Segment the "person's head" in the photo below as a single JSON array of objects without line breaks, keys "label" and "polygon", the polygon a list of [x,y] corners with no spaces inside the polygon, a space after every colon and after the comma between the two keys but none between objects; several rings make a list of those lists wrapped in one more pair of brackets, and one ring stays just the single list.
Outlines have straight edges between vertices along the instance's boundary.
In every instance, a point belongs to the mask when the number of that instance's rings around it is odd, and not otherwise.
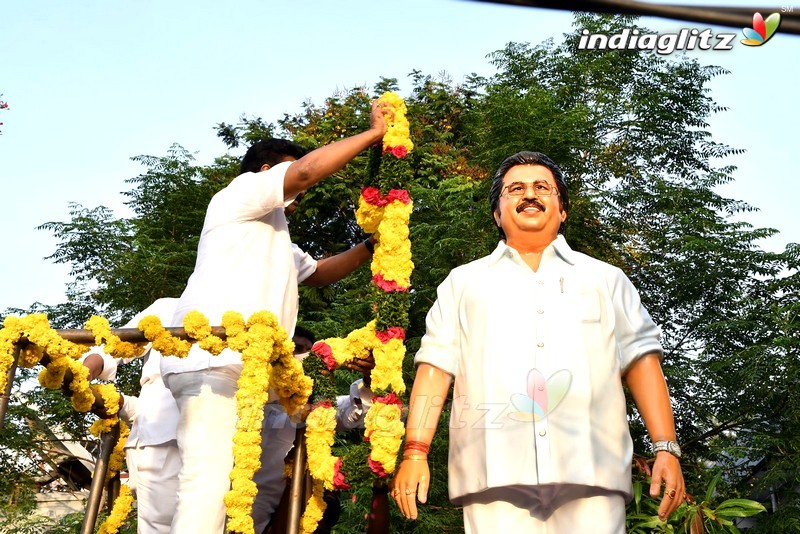
[{"label": "person's head", "polygon": [[300,326],[296,326],[294,334],[292,339],[295,345],[294,355],[301,354],[308,353],[315,342],[315,335],[309,330]]},{"label": "person's head", "polygon": [[[497,225],[500,238],[506,241],[507,237],[504,226],[510,225],[516,227],[521,223],[529,224],[535,216],[543,221],[544,227],[557,226],[557,233],[564,233],[569,205],[568,190],[561,170],[551,159],[542,153],[530,151],[521,151],[507,158],[503,161],[494,176],[490,191],[490,209]],[[528,184],[545,181],[555,188],[550,196],[538,194],[535,187]],[[515,187],[519,196],[515,196],[513,191],[510,195],[507,187],[515,181],[523,185]],[[525,217],[524,212],[527,207],[531,212],[535,206],[540,213]],[[518,216],[528,218],[518,221]],[[503,218],[503,211],[507,216]]]},{"label": "person's head", "polygon": [[268,138],[254,143],[248,150],[242,160],[240,171],[241,173],[252,172],[259,172],[284,161],[291,161],[299,159],[307,153],[307,150],[291,141],[275,138]]}]

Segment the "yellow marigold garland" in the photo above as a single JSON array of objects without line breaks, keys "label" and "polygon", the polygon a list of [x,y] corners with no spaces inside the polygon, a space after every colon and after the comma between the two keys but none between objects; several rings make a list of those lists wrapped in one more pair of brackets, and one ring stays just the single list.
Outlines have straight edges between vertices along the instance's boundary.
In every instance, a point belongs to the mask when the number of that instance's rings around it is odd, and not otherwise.
[{"label": "yellow marigold garland", "polygon": [[160,319],[154,315],[150,315],[141,319],[136,327],[143,333],[146,339],[152,343],[152,348],[164,355],[180,357],[184,357],[188,355],[191,344],[190,342],[171,335],[162,325]]},{"label": "yellow marigold garland", "polygon": [[306,418],[306,426],[305,435],[308,454],[307,463],[309,471],[314,479],[323,483],[325,488],[331,490],[335,489],[334,481],[336,474],[336,466],[341,460],[331,454],[331,447],[334,442],[334,434],[336,426],[336,408],[329,402],[315,407]]},{"label": "yellow marigold garland", "polygon": [[[3,327],[0,331],[0,391],[5,391],[6,384],[8,373],[14,362],[15,356],[15,347],[21,336],[22,331],[20,320],[17,316],[9,316],[4,319]],[[23,366],[22,361],[23,356],[20,353],[20,366]],[[41,353],[36,360],[37,362],[41,357]],[[32,367],[32,365],[28,365],[25,367]]]},{"label": "yellow marigold garland", "polygon": [[380,398],[375,398],[365,418],[365,434],[371,443],[370,461],[378,463],[374,466],[370,465],[374,470],[381,469],[387,473],[393,473],[396,466],[397,453],[401,445],[404,434],[404,425],[402,419],[401,401],[393,394]]},{"label": "yellow marigold garland", "polygon": [[41,360],[44,355],[44,349],[38,345],[32,344],[28,344],[20,349],[19,362],[19,366],[29,368],[34,366]]},{"label": "yellow marigold garland", "polygon": [[404,393],[406,388],[402,375],[402,364],[406,353],[405,346],[402,338],[393,338],[384,343],[378,344],[373,351],[373,355],[375,362],[375,367],[372,371],[371,376],[372,388],[377,391],[393,391],[399,394]]},{"label": "yellow marigold garland", "polygon": [[[311,372],[316,373],[315,382],[325,382],[319,373],[326,369],[332,371],[355,358],[365,358],[371,353],[376,363],[371,375],[371,388],[378,393],[365,418],[365,438],[370,444],[370,453],[367,460],[370,470],[379,478],[388,476],[395,468],[396,458],[404,433],[402,418],[402,403],[397,395],[406,391],[402,375],[402,363],[405,356],[405,332],[401,324],[407,316],[407,303],[398,299],[379,301],[375,308],[382,330],[378,330],[378,320],[373,321],[342,338],[327,338],[313,345],[311,358],[317,357],[324,365],[311,361],[303,365]],[[374,286],[382,293],[402,294],[409,290],[413,266],[408,227],[413,204],[407,190],[390,189],[384,196],[377,187],[367,187],[362,190],[356,215],[357,222],[365,232],[375,234],[377,241],[371,266]],[[335,411],[326,386],[320,386],[314,393],[322,400],[306,419],[306,436],[309,469],[314,479],[315,488],[347,488],[346,473],[341,473],[342,459],[331,455],[335,426]],[[391,107],[394,113],[383,141],[383,158],[403,159],[413,147],[409,134],[405,103],[396,93],[385,93],[379,100]],[[302,525],[304,532],[313,532],[321,515],[315,508],[305,512]],[[406,306],[399,313],[377,314],[380,307]],[[348,470],[355,465],[347,453]],[[379,164],[370,171],[374,177]],[[396,162],[389,169],[398,169]]]},{"label": "yellow marigold garland", "polygon": [[254,315],[248,328],[251,338],[247,346],[241,353],[243,368],[237,384],[238,388],[236,393],[237,409],[237,430],[233,440],[234,467],[230,474],[231,489],[225,496],[226,512],[228,516],[227,528],[233,532],[253,532],[254,526],[251,514],[252,506],[258,490],[252,478],[260,466],[261,442],[261,430],[263,418],[263,408],[267,401],[267,393],[271,370],[270,362],[273,356],[273,325],[257,322]]},{"label": "yellow marigold garland", "polygon": [[378,101],[392,108],[393,116],[387,117],[388,129],[383,139],[383,147],[384,151],[390,151],[402,147],[403,151],[400,151],[395,154],[396,157],[404,157],[407,153],[412,151],[414,146],[409,136],[409,123],[406,117],[407,109],[404,101],[397,93],[389,91],[382,94]]},{"label": "yellow marigold garland", "polygon": [[184,327],[188,335],[198,342],[199,347],[215,355],[219,355],[226,346],[226,342],[220,338],[212,335],[211,331],[211,327],[207,318],[201,313],[195,310],[188,313],[184,318]]},{"label": "yellow marigold garland", "polygon": [[127,485],[120,486],[120,492],[108,517],[100,527],[97,534],[116,534],[124,523],[130,513],[132,508],[133,498],[130,489]]},{"label": "yellow marigold garland", "polygon": [[106,476],[106,483],[123,469],[125,454],[124,447],[131,430],[124,421],[119,420],[120,428],[120,434],[111,455],[109,459],[108,470]]},{"label": "yellow marigold garland", "polygon": [[103,404],[104,410],[108,417],[116,416],[119,413],[121,396],[113,384],[97,384],[92,386],[95,396],[100,398]]},{"label": "yellow marigold garland", "polygon": [[325,511],[327,504],[324,500],[324,486],[322,482],[314,479],[312,489],[312,494],[308,501],[301,521],[300,530],[300,534],[310,534],[314,532]]},{"label": "yellow marigold garland", "polygon": [[[293,355],[294,346],[271,312],[264,311],[253,314],[246,325],[240,313],[227,311],[223,318],[227,341],[212,335],[207,319],[198,312],[189,313],[183,325],[190,337],[197,340],[200,347],[216,355],[227,347],[242,353],[243,369],[237,394],[237,409],[239,417],[234,443],[235,467],[231,474],[232,490],[225,496],[229,516],[228,529],[239,532],[253,532],[251,509],[256,490],[251,478],[260,465],[261,424],[269,386],[274,386],[279,395],[279,401],[291,412],[306,404],[312,385],[311,379],[303,374],[302,367]],[[15,345],[26,338],[28,342],[21,348],[19,360],[21,366],[31,367],[39,363],[46,352],[51,361],[39,374],[40,383],[47,388],[61,388],[66,372],[71,371],[73,378],[71,384],[73,406],[80,411],[89,411],[95,401],[95,394],[102,399],[108,418],[97,419],[89,429],[96,437],[120,423],[120,437],[110,458],[108,477],[114,476],[123,466],[124,445],[130,430],[117,416],[120,395],[111,384],[89,386],[88,369],[77,360],[85,351],[85,347],[63,339],[51,328],[45,314],[32,314],[24,317],[7,317],[0,332],[0,370],[3,382],[14,359]],[[188,354],[191,343],[171,335],[156,316],[147,316],[141,320],[138,326],[145,336],[162,355],[183,357]],[[123,342],[111,332],[108,320],[94,315],[85,325],[95,336],[97,344],[105,343],[106,352],[118,358],[130,358],[141,355],[142,349],[139,345]],[[116,532],[127,513],[119,512],[120,521],[113,521],[106,526],[108,532]]]},{"label": "yellow marigold garland", "polygon": [[141,356],[144,352],[144,346],[132,343],[120,341],[120,338],[112,333],[108,320],[102,317],[94,315],[86,323],[85,328],[89,330],[94,334],[96,345],[104,345],[105,352],[115,358],[128,359]]},{"label": "yellow marigold garland", "polygon": [[[0,334],[0,387],[0,391],[5,390],[8,372],[14,361],[16,345],[24,340],[28,340],[21,348],[18,360],[20,367],[30,368],[38,364],[46,352],[52,362],[64,358],[78,359],[84,351],[83,346],[63,339],[51,327],[45,314],[37,313],[27,315],[23,317],[10,316],[5,318]],[[45,383],[54,384],[60,388],[64,373],[69,367],[69,363],[61,362],[54,367],[50,373],[44,376]]]}]

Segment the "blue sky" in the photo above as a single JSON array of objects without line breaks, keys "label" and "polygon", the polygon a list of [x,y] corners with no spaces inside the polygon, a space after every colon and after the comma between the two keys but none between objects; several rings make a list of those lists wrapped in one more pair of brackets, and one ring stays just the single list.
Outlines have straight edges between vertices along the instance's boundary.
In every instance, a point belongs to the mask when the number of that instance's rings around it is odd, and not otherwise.
[{"label": "blue sky", "polygon": [[[571,30],[570,13],[459,0],[411,0],[394,4],[361,0],[274,2],[251,0],[212,1],[98,0],[11,0],[4,4],[0,26],[0,90],[11,109],[0,112],[0,176],[4,190],[0,198],[0,224],[4,234],[0,281],[0,308],[27,307],[34,302],[61,303],[69,269],[42,259],[53,252],[56,242],[48,232],[34,230],[43,222],[67,219],[69,201],[92,207],[103,204],[125,214],[120,192],[130,188],[123,182],[144,170],[129,159],[140,154],[162,156],[173,143],[181,143],[203,165],[226,151],[212,127],[219,122],[235,122],[242,113],[274,121],[285,112],[296,112],[305,99],[319,103],[336,90],[361,85],[371,86],[382,76],[399,78],[403,84],[412,68],[434,75],[445,71],[457,82],[473,71],[487,76],[493,72],[485,56],[510,41],[538,43]],[[797,104],[799,37],[778,33],[764,46],[752,49],[736,43],[733,50],[694,52],[703,63],[721,65],[732,72],[711,82],[713,99],[731,109],[712,118],[714,139],[748,151],[725,162],[739,166],[735,182],[719,192],[748,202],[761,210],[743,217],[756,226],[778,228],[782,234],[763,243],[764,249],[781,250],[787,242],[800,242],[800,224],[796,206],[800,191],[794,157],[799,147],[800,108]],[[643,24],[660,32],[708,26],[646,17]],[[741,33],[741,29],[712,27],[712,31]]]}]

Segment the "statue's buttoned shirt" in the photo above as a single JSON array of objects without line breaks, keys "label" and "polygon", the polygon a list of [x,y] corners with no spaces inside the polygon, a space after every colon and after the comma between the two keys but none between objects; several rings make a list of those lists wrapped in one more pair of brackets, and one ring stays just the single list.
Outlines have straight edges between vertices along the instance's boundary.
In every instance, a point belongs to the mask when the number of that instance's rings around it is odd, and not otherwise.
[{"label": "statue's buttoned shirt", "polygon": [[632,445],[621,378],[628,366],[643,354],[663,352],[659,341],[660,331],[642,305],[638,292],[620,269],[572,250],[561,235],[544,250],[538,271],[533,271],[514,249],[501,242],[491,255],[454,269],[438,289],[437,300],[427,315],[427,331],[415,360],[417,364],[430,363],[455,377],[450,429],[449,486],[451,499],[458,502],[459,498],[488,488],[520,485],[544,488],[552,484],[574,484],[598,487],[630,495]]}]

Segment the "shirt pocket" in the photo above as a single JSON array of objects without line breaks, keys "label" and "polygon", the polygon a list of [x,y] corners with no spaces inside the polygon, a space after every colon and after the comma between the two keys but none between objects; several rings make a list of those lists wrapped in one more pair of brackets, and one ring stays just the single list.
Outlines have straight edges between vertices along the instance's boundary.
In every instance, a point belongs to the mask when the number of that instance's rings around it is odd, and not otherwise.
[{"label": "shirt pocket", "polygon": [[583,323],[600,323],[601,319],[601,301],[600,294],[595,290],[591,288],[581,288],[571,298],[572,303],[571,307],[578,320]]}]

